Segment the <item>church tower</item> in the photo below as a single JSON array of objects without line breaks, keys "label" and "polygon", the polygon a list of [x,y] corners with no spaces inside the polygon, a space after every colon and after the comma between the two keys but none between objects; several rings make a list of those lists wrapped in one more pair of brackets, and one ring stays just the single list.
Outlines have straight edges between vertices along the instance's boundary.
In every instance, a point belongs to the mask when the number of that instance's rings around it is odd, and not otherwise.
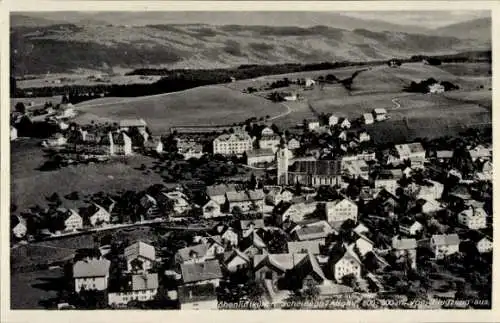
[{"label": "church tower", "polygon": [[288,175],[289,159],[290,153],[288,149],[284,135],[283,135],[281,139],[279,147],[276,153],[277,154],[276,158],[277,162],[277,185],[288,185]]}]

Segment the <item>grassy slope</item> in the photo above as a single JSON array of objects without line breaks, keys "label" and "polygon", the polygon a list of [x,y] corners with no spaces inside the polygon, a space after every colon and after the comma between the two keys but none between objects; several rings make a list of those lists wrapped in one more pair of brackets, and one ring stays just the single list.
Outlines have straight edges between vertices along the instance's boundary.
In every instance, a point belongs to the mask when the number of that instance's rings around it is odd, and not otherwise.
[{"label": "grassy slope", "polygon": [[[262,117],[268,115],[273,116],[285,111],[284,107],[259,97],[245,94],[220,86],[208,86],[170,94],[139,99],[122,99],[108,98],[85,102],[80,104],[78,110],[83,113],[75,121],[83,123],[93,120],[116,120],[141,117],[147,121],[153,133],[165,133],[171,126],[205,124],[229,124],[242,121],[251,117]],[[93,103],[97,106],[92,107]]]},{"label": "grassy slope", "polygon": [[[362,61],[395,57],[406,57],[417,54],[429,54],[448,53],[476,48],[488,47],[490,43],[471,40],[461,40],[457,38],[407,34],[396,32],[374,32],[363,29],[346,30],[322,26],[307,28],[291,27],[241,26],[180,25],[137,26],[128,28],[124,26],[109,26],[98,24],[81,25],[77,24],[55,29],[50,27],[30,28],[14,28],[11,37],[12,56],[16,74],[40,74],[66,72],[77,68],[108,71],[116,67],[128,67],[165,66],[173,68],[202,68],[223,67],[254,63],[264,64],[269,63],[335,61],[349,60]],[[54,61],[53,52],[58,52],[58,59]]]},{"label": "grassy slope", "polygon": [[63,207],[79,207],[85,204],[82,200],[76,201],[66,200],[63,196],[77,190],[81,197],[87,194],[95,193],[99,191],[110,192],[129,189],[138,190],[163,181],[157,174],[144,175],[141,171],[134,169],[143,163],[149,165],[153,161],[148,157],[138,156],[128,159],[126,163],[119,161],[96,165],[81,165],[63,168],[57,171],[43,172],[34,170],[44,162],[43,153],[40,148],[32,142],[12,142],[11,147],[11,201],[19,207],[19,211],[38,204],[42,206],[47,206],[46,197],[56,192],[63,198]]}]

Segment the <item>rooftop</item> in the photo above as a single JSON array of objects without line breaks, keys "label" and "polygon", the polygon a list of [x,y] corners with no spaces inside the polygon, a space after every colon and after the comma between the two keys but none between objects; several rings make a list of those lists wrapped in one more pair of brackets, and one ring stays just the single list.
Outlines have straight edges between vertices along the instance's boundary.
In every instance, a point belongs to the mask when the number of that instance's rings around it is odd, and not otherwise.
[{"label": "rooftop", "polygon": [[435,245],[453,245],[458,244],[460,243],[460,239],[458,235],[456,234],[444,234],[442,235],[433,235],[431,239],[434,241]]},{"label": "rooftop", "polygon": [[255,157],[270,156],[274,156],[274,153],[272,149],[254,149],[246,152],[247,157]]},{"label": "rooftop", "polygon": [[156,273],[152,273],[148,274],[134,275],[132,277],[132,290],[135,291],[157,289],[159,285],[158,282],[158,274]]},{"label": "rooftop", "polygon": [[248,134],[248,133],[239,132],[237,133],[227,134],[223,134],[217,137],[215,140],[220,141],[247,141],[251,140],[251,138]]},{"label": "rooftop", "polygon": [[232,202],[253,201],[263,200],[265,196],[262,190],[258,189],[256,190],[251,190],[239,192],[227,192],[226,195],[227,199],[230,203]]},{"label": "rooftop", "polygon": [[191,283],[208,280],[214,279],[218,279],[222,278],[222,274],[221,267],[218,260],[210,260],[205,262],[197,263],[189,263],[181,264],[181,271],[184,283]]},{"label": "rooftop", "polygon": [[73,278],[97,277],[103,277],[109,274],[109,270],[111,262],[106,259],[98,259],[93,258],[85,260],[81,260],[77,262],[73,266]]},{"label": "rooftop", "polygon": [[147,126],[147,124],[144,119],[140,118],[142,119],[130,119],[122,120],[119,122],[119,126],[122,127],[143,127]]},{"label": "rooftop", "polygon": [[294,241],[288,242],[288,249],[289,253],[306,253],[311,252],[311,253],[316,255],[320,253],[320,245],[324,245],[326,240],[322,239],[317,239],[319,240],[298,241]]},{"label": "rooftop", "polygon": [[233,184],[219,184],[217,185],[208,186],[207,185],[206,190],[207,195],[211,197],[216,196],[220,196],[224,195],[228,192],[235,192],[237,187]]},{"label": "rooftop", "polygon": [[125,248],[124,253],[125,258],[129,259],[130,258],[136,258],[140,256],[153,261],[156,259],[155,248],[152,246],[141,241],[139,241]]},{"label": "rooftop", "polygon": [[307,174],[312,175],[331,175],[336,176],[341,174],[341,160],[309,160],[307,161],[297,161],[290,167],[290,172]]}]

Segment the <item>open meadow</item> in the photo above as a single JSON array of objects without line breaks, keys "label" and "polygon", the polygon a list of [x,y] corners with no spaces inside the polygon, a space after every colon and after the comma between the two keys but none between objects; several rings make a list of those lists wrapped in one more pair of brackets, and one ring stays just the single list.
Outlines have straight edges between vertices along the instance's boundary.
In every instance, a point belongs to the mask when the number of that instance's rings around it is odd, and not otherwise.
[{"label": "open meadow", "polygon": [[[106,192],[113,192],[123,190],[140,190],[154,184],[163,182],[160,176],[154,172],[144,175],[142,171],[136,169],[142,164],[149,166],[154,162],[152,158],[144,156],[135,156],[122,160],[118,159],[102,164],[96,164],[69,166],[53,171],[40,171],[36,169],[45,161],[43,152],[37,141],[31,140],[24,140],[11,143],[11,201],[18,206],[19,211],[37,205],[44,207],[48,204],[46,198],[56,192],[62,197],[74,191],[78,192],[81,197],[101,191]],[[79,207],[85,205],[83,199],[75,201],[63,198],[63,207]]]},{"label": "open meadow", "polygon": [[246,94],[220,86],[207,86],[179,92],[138,98],[105,98],[84,102],[75,106],[80,114],[74,121],[82,124],[103,121],[117,121],[121,119],[142,118],[146,121],[153,134],[166,133],[170,127],[188,125],[225,125],[243,121],[248,118],[255,117],[275,116],[286,111],[284,107],[260,97]]}]

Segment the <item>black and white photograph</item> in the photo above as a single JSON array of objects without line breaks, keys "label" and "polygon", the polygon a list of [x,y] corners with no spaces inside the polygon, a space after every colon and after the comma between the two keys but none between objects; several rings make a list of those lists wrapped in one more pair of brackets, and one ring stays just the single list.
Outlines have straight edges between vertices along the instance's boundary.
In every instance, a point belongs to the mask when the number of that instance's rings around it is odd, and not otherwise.
[{"label": "black and white photograph", "polygon": [[214,11],[160,11],[75,11],[9,11],[10,111],[10,227],[2,232],[10,236],[10,310],[378,310],[492,310],[493,252],[492,11],[449,6],[446,10],[292,11]]}]

